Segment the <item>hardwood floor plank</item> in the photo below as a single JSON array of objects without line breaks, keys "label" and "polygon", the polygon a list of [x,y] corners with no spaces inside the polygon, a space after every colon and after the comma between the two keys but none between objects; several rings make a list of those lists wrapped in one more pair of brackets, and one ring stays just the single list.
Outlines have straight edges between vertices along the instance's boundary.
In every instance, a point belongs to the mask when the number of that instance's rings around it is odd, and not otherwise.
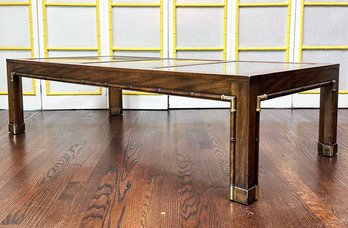
[{"label": "hardwood floor plank", "polygon": [[[0,227],[221,227],[348,227],[348,110],[339,110],[338,135],[339,149],[337,157],[329,159],[318,155],[316,149],[318,133],[318,110],[263,110],[261,116],[259,181],[260,185],[260,200],[249,206],[232,203],[227,198],[229,177],[228,110],[125,111],[123,116],[108,117],[107,111],[79,111],[33,112],[26,113],[27,133],[13,137],[7,133],[7,124],[0,122]],[[0,110],[0,119],[7,119],[7,112]]]}]

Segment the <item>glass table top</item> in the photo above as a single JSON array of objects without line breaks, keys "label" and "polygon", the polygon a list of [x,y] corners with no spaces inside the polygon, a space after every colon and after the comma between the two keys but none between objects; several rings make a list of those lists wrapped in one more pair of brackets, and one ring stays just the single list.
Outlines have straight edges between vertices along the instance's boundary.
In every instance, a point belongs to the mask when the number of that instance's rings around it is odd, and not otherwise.
[{"label": "glass table top", "polygon": [[146,57],[113,56],[103,56],[99,57],[93,56],[86,56],[82,57],[64,57],[42,58],[20,59],[26,61],[39,62],[63,64],[69,64],[91,66],[114,68],[129,69],[152,70],[163,71],[195,73],[209,74],[228,75],[249,76],[293,70],[304,69],[314,67],[330,65],[331,64],[300,63],[267,62],[245,61],[233,61],[211,60],[183,59],[160,58]]}]

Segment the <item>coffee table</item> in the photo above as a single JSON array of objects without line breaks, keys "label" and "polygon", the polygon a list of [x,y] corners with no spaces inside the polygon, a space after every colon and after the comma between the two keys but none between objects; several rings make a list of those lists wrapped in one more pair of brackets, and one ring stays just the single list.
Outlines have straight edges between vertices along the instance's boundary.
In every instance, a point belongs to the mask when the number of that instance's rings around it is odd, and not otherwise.
[{"label": "coffee table", "polygon": [[9,131],[13,134],[19,134],[25,132],[25,125],[23,115],[22,86],[22,77],[108,87],[110,92],[109,100],[110,106],[109,111],[111,115],[122,115],[122,89],[142,91],[226,101],[230,102],[230,191],[229,196],[230,200],[247,205],[259,198],[258,179],[259,133],[260,105],[261,101],[320,87],[320,106],[318,151],[322,156],[333,157],[337,151],[336,135],[337,129],[337,115],[339,72],[339,64],[289,63],[242,61],[230,61],[156,58],[116,56],[90,57],[15,59],[8,59],[7,64],[9,103]]}]

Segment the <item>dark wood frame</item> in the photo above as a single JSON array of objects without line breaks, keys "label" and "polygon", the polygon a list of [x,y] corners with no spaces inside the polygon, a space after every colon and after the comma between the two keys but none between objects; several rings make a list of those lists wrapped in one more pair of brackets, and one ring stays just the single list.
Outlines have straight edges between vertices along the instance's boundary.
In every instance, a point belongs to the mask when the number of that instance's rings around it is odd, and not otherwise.
[{"label": "dark wood frame", "polygon": [[7,60],[7,67],[9,102],[9,131],[13,134],[19,134],[25,132],[25,125],[23,115],[22,82],[23,77],[108,87],[110,93],[109,98],[111,115],[122,115],[122,89],[161,93],[168,94],[217,100],[231,101],[230,126],[230,199],[237,202],[247,205],[258,199],[258,172],[260,104],[262,100],[273,98],[306,90],[320,87],[320,102],[319,135],[318,150],[321,155],[331,157],[335,155],[337,151],[336,135],[337,129],[337,117],[339,70],[339,64],[315,65],[298,69],[247,76],[235,75],[226,75],[164,71],[148,69],[129,69],[73,64],[54,63],[50,62],[26,60]]}]

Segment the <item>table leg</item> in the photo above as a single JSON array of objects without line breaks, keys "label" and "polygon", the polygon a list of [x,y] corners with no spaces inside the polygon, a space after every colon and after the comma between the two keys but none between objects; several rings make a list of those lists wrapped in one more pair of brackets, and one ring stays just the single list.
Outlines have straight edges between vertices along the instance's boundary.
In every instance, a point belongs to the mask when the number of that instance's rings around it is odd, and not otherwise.
[{"label": "table leg", "polygon": [[120,115],[123,113],[122,102],[122,89],[110,88],[109,89],[109,115]]},{"label": "table leg", "polygon": [[337,152],[337,118],[338,96],[338,76],[336,82],[330,85],[323,87],[321,87],[320,92],[320,105],[319,128],[319,133],[318,152],[322,155],[328,157],[333,157]]},{"label": "table leg", "polygon": [[256,102],[257,104],[256,96],[253,98],[247,94],[236,97],[235,108],[231,104],[230,123],[230,173],[230,200],[247,205],[258,199],[258,146],[259,114],[256,110]]},{"label": "table leg", "polygon": [[23,105],[22,84],[22,78],[17,76],[13,73],[12,74],[11,69],[8,64],[7,78],[8,86],[8,93],[9,115],[9,131],[13,134],[20,134],[24,132],[25,131],[25,127],[23,111]]}]

